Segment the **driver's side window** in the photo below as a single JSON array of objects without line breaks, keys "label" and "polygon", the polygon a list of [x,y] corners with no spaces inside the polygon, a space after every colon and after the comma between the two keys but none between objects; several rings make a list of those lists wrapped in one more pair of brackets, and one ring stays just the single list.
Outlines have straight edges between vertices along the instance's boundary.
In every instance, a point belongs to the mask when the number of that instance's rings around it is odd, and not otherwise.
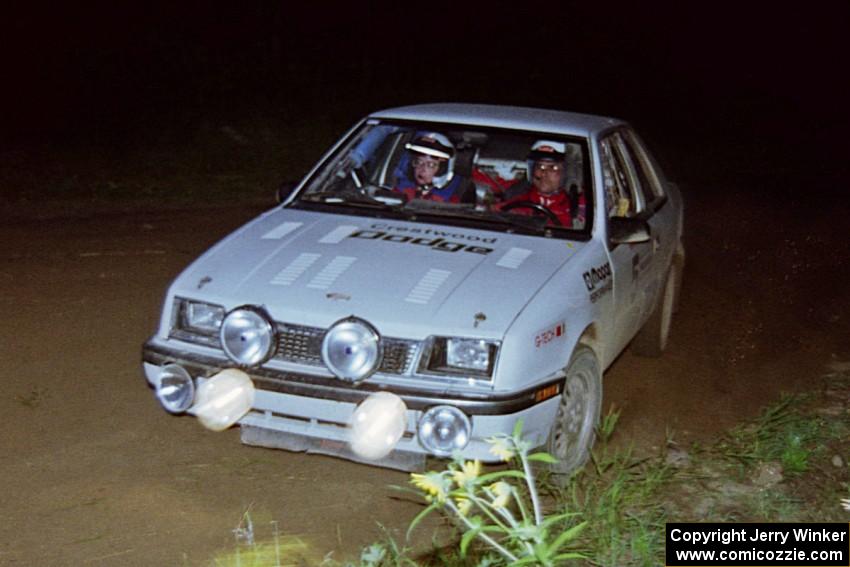
[{"label": "driver's side window", "polygon": [[404,141],[411,136],[405,132],[398,132],[387,137],[375,153],[373,169],[370,178],[373,184],[380,187],[391,188],[395,185],[395,181],[396,170],[399,166],[399,163],[404,152]]}]

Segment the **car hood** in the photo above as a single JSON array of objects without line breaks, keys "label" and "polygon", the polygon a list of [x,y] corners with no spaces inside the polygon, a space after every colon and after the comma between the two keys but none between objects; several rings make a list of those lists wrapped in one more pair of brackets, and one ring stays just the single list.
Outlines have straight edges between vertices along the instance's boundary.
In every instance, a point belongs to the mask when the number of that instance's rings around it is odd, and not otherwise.
[{"label": "car hood", "polygon": [[517,315],[554,272],[584,245],[577,242],[460,227],[275,208],[242,227],[205,253],[175,281],[170,294],[222,304],[228,309],[247,304],[262,305],[277,321],[325,328],[341,318],[353,315],[370,321],[383,335],[419,339],[434,334],[501,338]]}]

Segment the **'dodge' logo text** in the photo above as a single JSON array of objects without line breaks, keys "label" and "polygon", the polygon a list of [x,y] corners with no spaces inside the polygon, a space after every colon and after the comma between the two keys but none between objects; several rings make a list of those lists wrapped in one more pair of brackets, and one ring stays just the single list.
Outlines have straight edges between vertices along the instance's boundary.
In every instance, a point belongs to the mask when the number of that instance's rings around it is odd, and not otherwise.
[{"label": "'dodge' logo text", "polygon": [[375,230],[361,230],[351,234],[349,238],[356,238],[370,240],[380,240],[390,242],[430,247],[432,249],[447,252],[464,252],[483,255],[489,254],[494,251],[492,248],[468,244],[447,240],[441,237],[417,237],[399,234],[390,234],[386,232]]}]

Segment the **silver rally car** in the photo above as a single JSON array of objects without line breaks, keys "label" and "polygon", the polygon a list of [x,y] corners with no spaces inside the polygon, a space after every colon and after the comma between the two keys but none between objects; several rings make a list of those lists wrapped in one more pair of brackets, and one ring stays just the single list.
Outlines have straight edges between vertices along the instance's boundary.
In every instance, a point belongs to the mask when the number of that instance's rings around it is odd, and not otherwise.
[{"label": "silver rally car", "polygon": [[[198,387],[224,369],[237,368],[249,376],[254,392],[250,406],[238,418],[243,443],[330,455],[406,470],[420,469],[428,456],[444,457],[459,452],[464,458],[497,461],[486,439],[511,431],[520,419],[527,439],[558,457],[557,471],[568,472],[586,461],[600,415],[603,371],[630,342],[639,354],[660,355],[667,341],[684,265],[682,198],[629,124],[612,118],[528,108],[461,104],[429,104],[381,111],[368,116],[346,134],[297,186],[280,189],[280,205],[260,215],[208,250],[178,276],[168,290],[158,330],[143,347],[144,373],[166,411],[196,414]],[[403,403],[404,429],[388,454],[372,461],[351,449],[349,427],[359,405],[378,392],[394,393]]]}]

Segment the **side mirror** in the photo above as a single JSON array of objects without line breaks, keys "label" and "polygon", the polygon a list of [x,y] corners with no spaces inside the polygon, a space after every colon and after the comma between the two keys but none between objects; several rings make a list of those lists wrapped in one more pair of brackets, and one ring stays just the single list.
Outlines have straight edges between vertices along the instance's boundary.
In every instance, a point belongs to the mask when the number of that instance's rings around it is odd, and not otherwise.
[{"label": "side mirror", "polygon": [[651,237],[649,225],[645,220],[633,218],[617,217],[609,218],[608,226],[609,230],[609,240],[614,244],[632,244],[648,242]]},{"label": "side mirror", "polygon": [[291,182],[283,182],[278,188],[276,194],[276,199],[279,204],[284,202],[292,193],[297,186],[297,183]]}]

